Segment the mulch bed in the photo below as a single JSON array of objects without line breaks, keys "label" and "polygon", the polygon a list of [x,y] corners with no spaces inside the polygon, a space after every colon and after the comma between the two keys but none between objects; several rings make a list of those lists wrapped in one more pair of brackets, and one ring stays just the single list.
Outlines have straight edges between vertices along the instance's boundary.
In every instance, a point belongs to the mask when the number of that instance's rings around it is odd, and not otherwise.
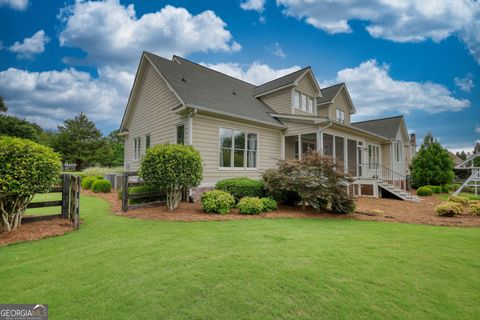
[{"label": "mulch bed", "polygon": [[49,220],[36,221],[32,222],[22,222],[21,226],[17,230],[7,233],[0,233],[0,246],[3,246],[19,242],[39,240],[47,237],[58,236],[62,235],[68,232],[73,231],[74,227],[72,223],[69,220],[61,218],[54,218]]},{"label": "mulch bed", "polygon": [[409,223],[448,226],[476,227],[480,226],[480,216],[463,215],[455,217],[439,217],[434,214],[434,207],[442,201],[435,197],[427,197],[419,203],[390,199],[382,199],[361,197],[356,199],[357,209],[355,213],[350,215],[342,215],[325,212],[319,212],[312,208],[307,208],[304,212],[300,207],[288,206],[279,206],[278,211],[252,216],[239,214],[238,209],[232,209],[230,214],[226,215],[211,214],[203,212],[199,203],[181,203],[178,209],[174,212],[169,212],[164,204],[158,204],[147,207],[132,209],[125,213],[121,211],[121,202],[115,192],[102,194],[84,190],[82,194],[95,196],[107,200],[110,204],[112,210],[116,215],[149,220],[194,221],[219,221],[245,219],[280,218],[324,218],[349,219]]}]

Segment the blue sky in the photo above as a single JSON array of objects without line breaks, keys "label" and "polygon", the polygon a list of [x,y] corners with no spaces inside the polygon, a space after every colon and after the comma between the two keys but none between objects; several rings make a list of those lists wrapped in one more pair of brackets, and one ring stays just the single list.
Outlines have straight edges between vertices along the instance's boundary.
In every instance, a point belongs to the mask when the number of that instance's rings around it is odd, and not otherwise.
[{"label": "blue sky", "polygon": [[46,128],[55,128],[58,123],[80,111],[86,112],[106,134],[119,126],[141,52],[147,50],[168,58],[176,54],[253,83],[261,83],[308,65],[312,67],[321,87],[345,81],[357,109],[356,120],[404,114],[410,131],[417,133],[420,139],[429,130],[449,149],[471,151],[475,142],[480,140],[480,4],[471,0],[393,1],[388,4],[374,0],[367,2],[345,0],[341,2],[293,0],[189,1],[103,1],[99,2],[0,0],[0,92],[9,107],[9,113],[34,121]]}]

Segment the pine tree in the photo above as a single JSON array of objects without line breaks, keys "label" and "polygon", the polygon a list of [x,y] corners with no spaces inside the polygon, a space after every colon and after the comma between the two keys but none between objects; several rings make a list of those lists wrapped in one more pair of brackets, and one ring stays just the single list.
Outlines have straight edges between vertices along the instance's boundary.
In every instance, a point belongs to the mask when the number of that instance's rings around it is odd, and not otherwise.
[{"label": "pine tree", "polygon": [[412,171],[412,185],[417,188],[426,185],[443,185],[451,183],[454,179],[453,162],[447,150],[443,148],[439,142],[434,138],[430,132],[424,137],[420,150],[412,161],[411,167]]}]

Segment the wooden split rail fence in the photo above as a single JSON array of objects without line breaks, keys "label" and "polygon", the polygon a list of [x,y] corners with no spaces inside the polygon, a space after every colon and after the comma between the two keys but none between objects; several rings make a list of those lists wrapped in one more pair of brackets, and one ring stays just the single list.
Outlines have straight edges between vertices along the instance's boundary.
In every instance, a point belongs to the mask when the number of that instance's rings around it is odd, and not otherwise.
[{"label": "wooden split rail fence", "polygon": [[80,212],[79,210],[80,202],[81,178],[70,174],[61,174],[61,185],[52,187],[51,193],[62,193],[62,199],[50,201],[32,202],[27,206],[27,209],[36,208],[57,207],[61,207],[61,213],[59,214],[48,215],[28,216],[23,217],[21,220],[25,222],[51,219],[59,217],[67,219],[73,223],[75,230],[78,230],[80,221],[79,216]]}]

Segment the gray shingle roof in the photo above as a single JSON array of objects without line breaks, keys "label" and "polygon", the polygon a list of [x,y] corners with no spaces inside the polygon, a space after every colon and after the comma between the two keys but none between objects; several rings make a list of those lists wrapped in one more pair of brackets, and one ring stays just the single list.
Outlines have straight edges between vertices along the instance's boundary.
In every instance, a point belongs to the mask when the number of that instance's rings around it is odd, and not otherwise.
[{"label": "gray shingle roof", "polygon": [[270,116],[274,111],[259,99],[254,97],[255,86],[248,83],[213,70],[179,57],[175,56],[173,61],[166,59],[151,53],[145,52],[145,54],[162,74],[184,102],[186,105],[206,108],[216,112],[225,113],[274,125],[283,125],[280,121]]},{"label": "gray shingle roof", "polygon": [[387,138],[392,139],[396,138],[398,131],[403,120],[403,116],[394,116],[396,117],[391,117],[371,120],[351,123],[352,126],[368,131]]},{"label": "gray shingle roof", "polygon": [[320,103],[332,101],[333,99],[338,93],[341,89],[344,84],[345,83],[340,83],[329,87],[323,88],[322,87],[321,92],[323,97],[317,98],[317,103]]},{"label": "gray shingle roof", "polygon": [[271,81],[256,87],[254,90],[254,95],[256,96],[269,91],[282,87],[293,84],[306,70],[310,69],[310,67],[306,67],[304,68],[299,70],[279,78],[275,79]]}]

